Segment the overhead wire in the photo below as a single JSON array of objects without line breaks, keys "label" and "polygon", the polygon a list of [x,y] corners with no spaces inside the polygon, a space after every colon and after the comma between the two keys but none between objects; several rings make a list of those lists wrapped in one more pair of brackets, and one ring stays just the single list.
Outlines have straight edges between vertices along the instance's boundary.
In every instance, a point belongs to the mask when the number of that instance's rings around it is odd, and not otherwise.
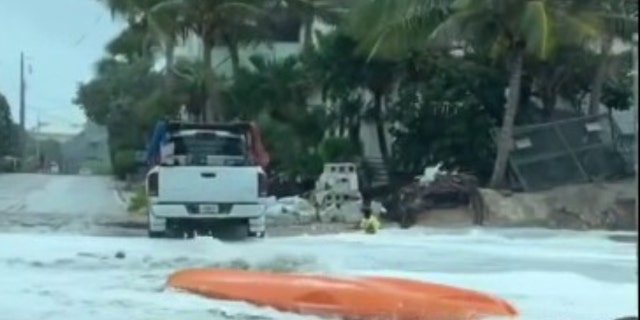
[{"label": "overhead wire", "polygon": [[99,23],[100,23],[106,13],[102,12],[96,15],[94,19],[93,24],[91,27],[82,29],[86,31],[80,35],[72,44],[71,47],[76,47],[83,43],[86,38],[94,27]]}]

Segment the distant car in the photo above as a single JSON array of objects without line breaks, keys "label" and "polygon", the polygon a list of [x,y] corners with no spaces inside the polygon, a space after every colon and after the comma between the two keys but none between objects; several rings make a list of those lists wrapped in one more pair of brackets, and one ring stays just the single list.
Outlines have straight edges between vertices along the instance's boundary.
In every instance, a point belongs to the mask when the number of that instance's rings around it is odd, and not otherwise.
[{"label": "distant car", "polygon": [[80,168],[78,172],[79,175],[91,175],[92,173],[92,172],[89,168],[83,167],[84,168]]}]

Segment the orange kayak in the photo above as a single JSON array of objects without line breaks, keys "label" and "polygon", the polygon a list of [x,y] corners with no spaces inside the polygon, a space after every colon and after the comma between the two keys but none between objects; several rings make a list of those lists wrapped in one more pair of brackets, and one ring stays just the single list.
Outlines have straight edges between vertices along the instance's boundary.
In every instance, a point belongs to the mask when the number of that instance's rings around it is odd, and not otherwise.
[{"label": "orange kayak", "polygon": [[169,277],[168,286],[216,299],[245,301],[256,305],[270,307],[283,311],[309,315],[326,316],[338,316],[349,319],[440,320],[462,320],[481,319],[487,317],[516,317],[518,313],[513,306],[501,299],[478,292],[442,285],[401,279],[382,277],[343,278],[314,275],[282,274],[263,272],[220,269],[189,269],[176,272]]}]

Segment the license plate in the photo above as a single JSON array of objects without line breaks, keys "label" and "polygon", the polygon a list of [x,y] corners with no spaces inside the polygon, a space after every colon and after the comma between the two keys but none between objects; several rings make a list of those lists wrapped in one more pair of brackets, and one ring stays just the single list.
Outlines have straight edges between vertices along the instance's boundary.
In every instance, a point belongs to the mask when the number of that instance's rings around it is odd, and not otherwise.
[{"label": "license plate", "polygon": [[217,205],[214,205],[209,204],[205,205],[201,205],[200,208],[200,213],[205,214],[215,214],[219,213],[219,210]]}]

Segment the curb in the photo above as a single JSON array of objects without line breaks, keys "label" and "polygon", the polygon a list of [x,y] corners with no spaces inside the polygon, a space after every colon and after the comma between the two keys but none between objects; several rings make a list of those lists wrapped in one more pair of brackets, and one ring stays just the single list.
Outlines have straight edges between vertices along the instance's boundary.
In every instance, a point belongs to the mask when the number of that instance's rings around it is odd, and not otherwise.
[{"label": "curb", "polygon": [[112,191],[114,192],[114,196],[116,199],[120,204],[121,205],[126,208],[128,206],[128,202],[126,198],[124,196],[122,192],[122,191],[117,188],[116,188]]}]

